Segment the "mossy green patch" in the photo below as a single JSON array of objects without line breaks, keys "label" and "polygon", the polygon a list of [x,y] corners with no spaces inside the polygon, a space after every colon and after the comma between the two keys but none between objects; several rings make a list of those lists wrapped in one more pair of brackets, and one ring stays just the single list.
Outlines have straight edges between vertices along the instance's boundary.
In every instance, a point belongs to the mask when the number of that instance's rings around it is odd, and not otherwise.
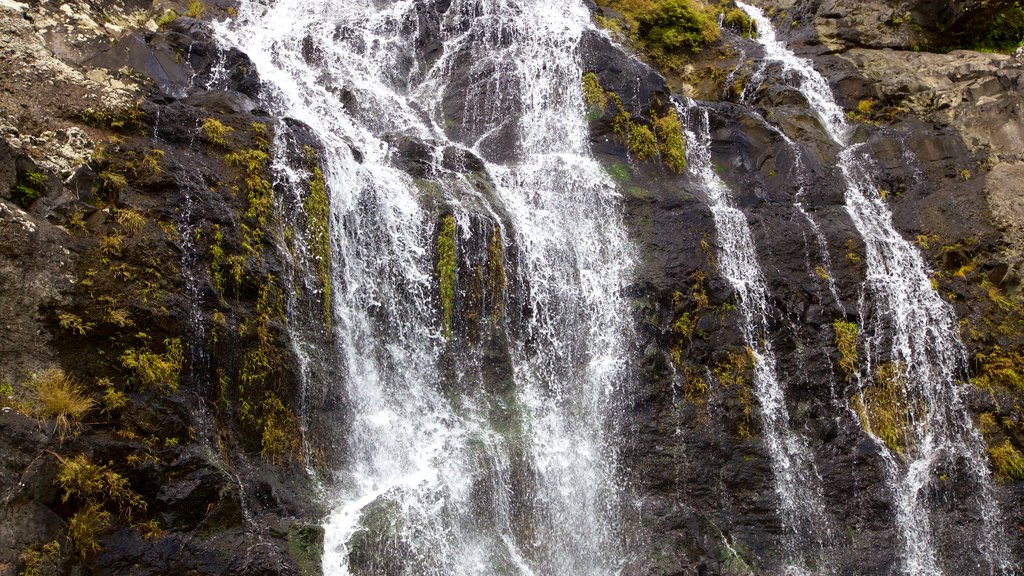
[{"label": "mossy green patch", "polygon": [[902,455],[913,443],[911,406],[906,393],[907,377],[905,367],[897,363],[884,363],[876,371],[874,381],[853,398],[852,405],[864,429],[878,437],[890,450]]},{"label": "mossy green patch", "polygon": [[435,245],[437,262],[436,266],[439,282],[439,292],[442,315],[442,327],[445,338],[450,340],[452,332],[452,323],[454,312],[457,265],[456,243],[457,225],[453,215],[443,217],[440,231],[437,237]]},{"label": "mossy green patch", "polygon": [[29,171],[25,171],[19,173],[15,183],[11,188],[11,197],[20,207],[27,208],[47,191],[47,178],[45,174],[39,172]]},{"label": "mossy green patch", "polygon": [[839,366],[845,378],[850,381],[856,373],[858,369],[859,359],[857,348],[858,334],[858,327],[855,323],[838,320],[832,323],[834,338],[834,342],[840,354]]},{"label": "mossy green patch", "polygon": [[654,119],[653,123],[659,151],[663,162],[668,168],[677,173],[683,173],[687,168],[685,135],[677,114],[672,110],[668,114]]},{"label": "mossy green patch", "polygon": [[323,292],[324,319],[326,327],[330,329],[333,315],[332,311],[331,244],[329,228],[330,204],[325,178],[315,151],[306,147],[306,158],[310,168],[311,174],[308,184],[308,193],[303,202],[310,248],[316,261],[318,275]]},{"label": "mossy green patch", "polygon": [[1012,445],[1009,439],[1005,439],[1002,443],[988,448],[988,454],[994,469],[998,477],[1005,480],[1010,480],[1017,481],[1024,480],[1024,455]]},{"label": "mossy green patch", "polygon": [[505,292],[507,284],[507,275],[504,262],[505,252],[501,227],[496,225],[488,246],[487,273],[487,290],[491,303],[491,314],[493,322],[499,322],[504,313]]}]

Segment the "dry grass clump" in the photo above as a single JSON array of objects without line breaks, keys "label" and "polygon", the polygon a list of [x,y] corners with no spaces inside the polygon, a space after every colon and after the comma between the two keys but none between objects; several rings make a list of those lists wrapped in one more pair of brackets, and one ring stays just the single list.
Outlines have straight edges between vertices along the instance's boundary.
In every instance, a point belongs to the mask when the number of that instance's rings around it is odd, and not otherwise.
[{"label": "dry grass clump", "polygon": [[36,398],[32,410],[33,415],[39,419],[55,419],[55,431],[62,439],[95,407],[95,402],[75,380],[58,369],[51,369],[32,376],[30,386]]}]

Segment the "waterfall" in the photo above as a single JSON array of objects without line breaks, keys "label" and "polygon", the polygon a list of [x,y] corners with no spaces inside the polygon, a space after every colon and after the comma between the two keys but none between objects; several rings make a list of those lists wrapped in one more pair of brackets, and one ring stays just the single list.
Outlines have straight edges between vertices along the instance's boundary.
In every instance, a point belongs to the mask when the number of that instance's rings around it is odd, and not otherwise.
[{"label": "waterfall", "polygon": [[[631,340],[629,310],[622,293],[636,258],[624,231],[616,189],[590,154],[577,47],[591,17],[583,2],[550,3],[544,0],[456,0],[450,3],[280,0],[270,3],[244,2],[237,19],[217,25],[220,40],[249,54],[264,82],[264,105],[277,114],[309,125],[324,146],[323,172],[330,195],[335,350],[319,350],[319,361],[338,363],[348,405],[342,469],[337,471],[326,528],[324,567],[326,574],[522,574],[611,575],[623,565],[615,436]],[[479,269],[475,246],[502,281],[487,286],[494,313],[477,320],[482,334],[475,343],[452,318],[452,305],[474,296],[465,286]],[[425,167],[412,173],[402,163],[401,142],[420,144]],[[494,354],[508,359],[509,374],[483,376],[495,363]],[[455,283],[455,295],[437,294],[440,273]]]},{"label": "waterfall", "polygon": [[686,119],[689,166],[701,188],[707,194],[717,231],[719,270],[737,293],[743,320],[743,336],[754,363],[754,385],[760,405],[764,442],[769,454],[785,537],[784,544],[789,563],[788,573],[799,574],[810,568],[820,573],[832,573],[826,548],[831,545],[831,522],[825,511],[820,485],[811,457],[803,439],[791,430],[784,389],[779,378],[779,371],[769,332],[770,312],[767,289],[757,256],[752,233],[744,213],[733,205],[728,187],[716,173],[711,156],[711,138],[709,114],[706,108],[680,109]]},{"label": "waterfall", "polygon": [[894,229],[888,208],[875,190],[872,164],[864,146],[850,143],[851,129],[825,78],[776,38],[772,24],[759,8],[737,1],[738,6],[756,21],[765,55],[761,76],[770,64],[780,67],[786,81],[792,82],[819,117],[825,130],[840,149],[837,162],[846,186],[845,197],[846,210],[865,243],[867,272],[861,308],[861,342],[867,354],[857,381],[860,391],[852,408],[871,432],[870,410],[865,409],[865,390],[872,386],[899,386],[898,396],[905,397],[899,419],[905,423],[899,451],[882,443],[886,472],[894,500],[898,529],[903,541],[903,571],[911,576],[942,574],[942,551],[936,549],[933,532],[956,527],[937,526],[931,520],[927,493],[941,467],[963,471],[975,486],[982,525],[976,534],[959,534],[961,538],[975,538],[981,550],[979,566],[986,565],[990,573],[1011,572],[999,511],[996,506],[983,443],[965,407],[958,388],[968,380],[966,352],[960,340],[957,318],[930,284],[930,272],[920,253]]}]

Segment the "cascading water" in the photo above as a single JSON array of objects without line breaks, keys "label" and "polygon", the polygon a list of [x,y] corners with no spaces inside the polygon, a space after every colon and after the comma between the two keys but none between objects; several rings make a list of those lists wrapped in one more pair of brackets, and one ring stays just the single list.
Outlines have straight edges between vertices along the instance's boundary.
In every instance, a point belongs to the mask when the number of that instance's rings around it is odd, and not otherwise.
[{"label": "cascading water", "polygon": [[754,362],[755,391],[761,407],[763,437],[770,456],[783,527],[786,532],[787,573],[803,574],[808,569],[821,573],[831,573],[827,549],[831,544],[831,522],[826,514],[818,478],[805,442],[790,429],[790,421],[775,355],[769,333],[770,313],[767,290],[756,252],[753,236],[744,213],[733,205],[728,188],[715,171],[711,156],[711,139],[709,113],[704,107],[679,110],[687,119],[688,160],[693,174],[707,195],[714,218],[719,246],[719,269],[737,293],[743,317],[743,336]]},{"label": "cascading water", "polygon": [[827,133],[840,148],[837,162],[846,184],[846,209],[866,245],[867,278],[861,310],[862,338],[867,360],[860,373],[862,388],[856,408],[867,429],[871,430],[870,410],[865,408],[864,385],[898,385],[905,398],[899,418],[906,423],[901,433],[902,454],[889,448],[885,452],[887,471],[895,502],[898,528],[903,539],[903,570],[912,576],[942,574],[942,554],[934,545],[933,532],[942,528],[930,521],[927,494],[940,466],[963,470],[975,485],[982,526],[976,537],[983,557],[977,562],[991,573],[1010,573],[1011,569],[982,442],[960,398],[959,386],[967,381],[966,354],[960,339],[955,314],[931,286],[929,271],[918,251],[894,229],[888,209],[873,184],[872,165],[863,146],[849,143],[851,130],[824,77],[776,38],[771,22],[758,7],[736,2],[757,24],[766,68],[774,64],[794,84],[820,118]]},{"label": "cascading water", "polygon": [[[621,294],[633,262],[613,186],[590,155],[576,46],[591,17],[582,3],[555,4],[539,0],[454,1],[445,9],[411,1],[314,3],[281,0],[270,5],[245,3],[237,20],[218,27],[221,40],[251,55],[265,84],[267,107],[310,125],[325,147],[324,175],[331,197],[335,338],[351,414],[346,429],[345,468],[338,473],[332,514],[326,525],[325,573],[413,574],[615,574],[623,563],[612,435],[630,338],[628,309]],[[465,260],[468,248],[481,243],[480,215],[502,225],[488,228],[482,246],[497,246],[497,267],[516,262],[497,297],[517,311],[485,320],[508,336],[509,380],[500,399],[485,398],[476,370],[482,351],[459,340],[463,336],[450,326],[451,293],[439,318],[435,277],[463,269],[438,259]],[[417,180],[398,167],[395,138],[424,143],[429,166]],[[471,151],[484,159],[478,171],[452,169],[446,158]],[[465,88],[461,124],[448,120],[452,92]],[[450,211],[436,235],[438,193]],[[417,51],[436,39],[440,53],[428,59]],[[510,147],[493,145],[501,133],[512,134]]]}]

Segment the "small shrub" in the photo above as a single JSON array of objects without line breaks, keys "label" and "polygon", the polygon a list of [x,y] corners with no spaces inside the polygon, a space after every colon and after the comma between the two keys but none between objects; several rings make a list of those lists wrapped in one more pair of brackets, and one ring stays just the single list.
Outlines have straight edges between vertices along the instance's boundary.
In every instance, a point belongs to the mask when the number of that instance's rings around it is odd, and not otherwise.
[{"label": "small shrub", "polygon": [[745,37],[754,37],[757,32],[757,27],[755,22],[742,10],[738,8],[731,8],[722,11],[722,22],[723,26],[735,31]]},{"label": "small shrub", "polygon": [[56,483],[63,489],[62,502],[66,503],[74,499],[87,504],[108,505],[115,507],[121,514],[130,519],[135,512],[146,509],[146,504],[142,497],[132,490],[127,479],[106,466],[94,464],[84,455],[79,455],[72,458],[61,458]]},{"label": "small shrub", "polygon": [[11,195],[13,200],[21,206],[26,208],[34,201],[43,195],[47,190],[47,175],[37,172],[28,171],[19,173],[17,180],[11,189]]},{"label": "small shrub", "polygon": [[115,193],[122,191],[127,187],[127,178],[123,174],[110,170],[104,170],[99,173],[99,177],[107,189]]},{"label": "small shrub", "polygon": [[637,32],[645,44],[651,49],[668,53],[683,51],[698,51],[718,40],[720,32],[713,14],[697,0],[663,0],[650,3],[636,12],[635,18],[638,24]]},{"label": "small shrub", "polygon": [[906,390],[906,370],[902,365],[895,363],[882,364],[877,370],[873,384],[863,389],[860,395],[854,398],[853,405],[864,429],[878,437],[890,450],[903,455],[913,439],[909,432],[912,420]]},{"label": "small shrub", "polygon": [[130,316],[129,312],[125,309],[121,308],[111,308],[108,309],[106,318],[107,322],[121,328],[126,328],[134,326],[134,323]]},{"label": "small shrub", "polygon": [[36,399],[34,414],[37,418],[46,419],[55,418],[55,432],[62,438],[94,407],[95,403],[75,381],[59,369],[52,369],[33,375],[30,384]]},{"label": "small shrub", "polygon": [[112,233],[101,238],[99,242],[99,248],[102,253],[106,255],[119,255],[122,249],[125,237],[119,233]]},{"label": "small shrub", "polygon": [[1024,366],[1024,355],[1017,352],[1007,352],[997,345],[989,354],[978,354],[974,360],[978,368],[977,373],[971,382],[980,388],[993,389],[997,387],[1014,391],[1024,391],[1024,375],[1020,372]]},{"label": "small shrub", "polygon": [[204,11],[204,6],[202,2],[198,0],[191,0],[188,7],[187,14],[188,17],[197,19],[200,18]]},{"label": "small shrub", "polygon": [[215,145],[225,148],[231,147],[227,139],[234,130],[234,129],[213,118],[207,118],[203,123],[201,127],[201,131],[209,142]]}]

